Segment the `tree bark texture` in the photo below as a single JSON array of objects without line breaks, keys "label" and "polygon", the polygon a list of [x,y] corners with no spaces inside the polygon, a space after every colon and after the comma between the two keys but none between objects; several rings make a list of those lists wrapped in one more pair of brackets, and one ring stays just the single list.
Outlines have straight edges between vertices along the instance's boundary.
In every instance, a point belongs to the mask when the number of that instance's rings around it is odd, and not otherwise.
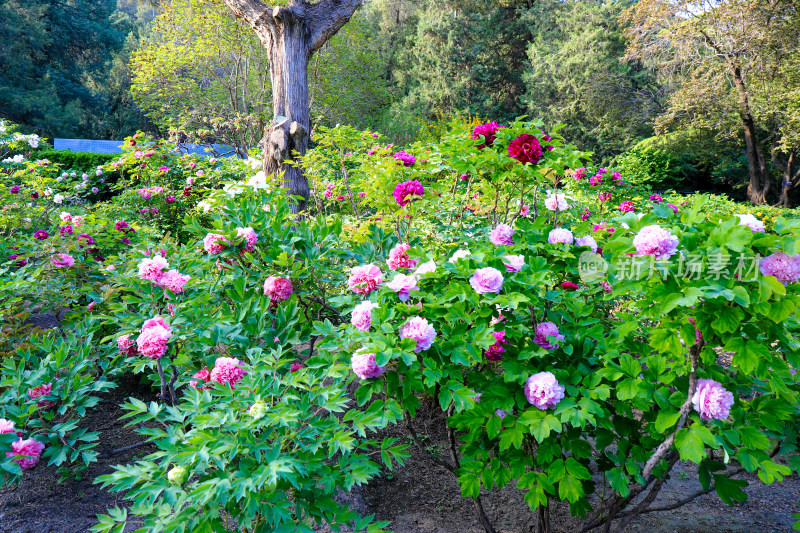
[{"label": "tree bark texture", "polygon": [[290,195],[301,197],[291,206],[295,215],[305,210],[310,193],[308,182],[300,166],[294,163],[296,156],[304,156],[308,146],[309,110],[308,64],[312,54],[322,46],[346,23],[363,0],[325,0],[312,4],[304,0],[291,0],[288,6],[271,7],[258,0],[225,0],[225,4],[237,16],[253,28],[270,57],[270,74],[272,83],[273,121],[265,132],[262,142],[264,149],[263,169],[266,175],[283,173],[281,183]]},{"label": "tree bark texture", "polygon": [[769,171],[762,151],[758,143],[755,122],[750,108],[747,90],[740,67],[732,67],[732,76],[734,85],[737,92],[739,107],[739,114],[744,134],[746,149],[750,182],[747,190],[750,201],[755,205],[765,205],[767,196],[771,188],[771,181]]}]

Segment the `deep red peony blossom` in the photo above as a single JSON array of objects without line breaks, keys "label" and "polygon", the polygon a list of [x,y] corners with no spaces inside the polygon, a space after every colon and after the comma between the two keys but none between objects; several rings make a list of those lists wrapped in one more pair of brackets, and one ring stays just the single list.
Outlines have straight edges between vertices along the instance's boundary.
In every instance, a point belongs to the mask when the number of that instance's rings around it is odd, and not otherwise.
[{"label": "deep red peony blossom", "polygon": [[542,157],[542,149],[538,140],[535,136],[527,134],[522,134],[511,142],[508,147],[508,155],[524,164],[537,164]]}]

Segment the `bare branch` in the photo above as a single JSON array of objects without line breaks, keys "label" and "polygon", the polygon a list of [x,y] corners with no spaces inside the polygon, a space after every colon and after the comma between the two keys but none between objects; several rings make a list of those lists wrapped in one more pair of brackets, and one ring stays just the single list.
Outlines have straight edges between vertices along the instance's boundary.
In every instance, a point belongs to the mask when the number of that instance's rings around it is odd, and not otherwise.
[{"label": "bare branch", "polygon": [[351,17],[357,8],[361,6],[363,0],[324,0],[318,3],[306,6],[306,12],[310,34],[310,42],[309,55],[313,53],[324,45]]},{"label": "bare branch", "polygon": [[268,28],[275,28],[275,22],[272,15],[273,9],[259,0],[224,0],[224,2],[233,13],[237,17],[243,20],[254,29],[259,36]]}]

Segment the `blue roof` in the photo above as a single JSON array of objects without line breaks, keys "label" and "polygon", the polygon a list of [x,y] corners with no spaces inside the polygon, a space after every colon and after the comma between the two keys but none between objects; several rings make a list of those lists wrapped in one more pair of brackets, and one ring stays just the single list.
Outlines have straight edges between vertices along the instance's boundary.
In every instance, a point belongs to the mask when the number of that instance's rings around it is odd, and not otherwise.
[{"label": "blue roof", "polygon": [[[124,152],[121,148],[125,141],[120,140],[101,140],[79,139],[63,139],[53,138],[54,149],[59,150],[69,150],[79,152],[84,152],[110,154],[116,154]],[[193,143],[185,143],[181,146],[186,149],[189,153],[209,156],[212,154],[206,151],[206,146]],[[218,153],[224,154],[225,157],[236,156],[235,151],[231,153],[234,149],[230,146],[214,144],[213,147]]]}]

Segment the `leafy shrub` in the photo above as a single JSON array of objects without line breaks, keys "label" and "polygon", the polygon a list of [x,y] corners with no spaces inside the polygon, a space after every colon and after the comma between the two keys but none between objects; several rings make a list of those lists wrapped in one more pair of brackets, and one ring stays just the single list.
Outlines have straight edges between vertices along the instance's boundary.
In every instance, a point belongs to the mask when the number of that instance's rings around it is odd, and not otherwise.
[{"label": "leafy shrub", "polygon": [[73,170],[77,172],[94,172],[98,166],[103,166],[115,160],[118,156],[115,154],[109,154],[85,152],[78,152],[70,150],[55,150],[48,149],[37,151],[37,158],[43,159],[47,159],[53,163],[59,165],[63,168]]},{"label": "leafy shrub", "polygon": [[687,152],[675,153],[670,149],[659,146],[655,141],[655,137],[638,143],[626,152],[618,156],[614,162],[615,168],[625,176],[626,180],[633,185],[660,190],[689,188],[693,179],[699,172],[694,165],[694,159],[691,153]]}]

